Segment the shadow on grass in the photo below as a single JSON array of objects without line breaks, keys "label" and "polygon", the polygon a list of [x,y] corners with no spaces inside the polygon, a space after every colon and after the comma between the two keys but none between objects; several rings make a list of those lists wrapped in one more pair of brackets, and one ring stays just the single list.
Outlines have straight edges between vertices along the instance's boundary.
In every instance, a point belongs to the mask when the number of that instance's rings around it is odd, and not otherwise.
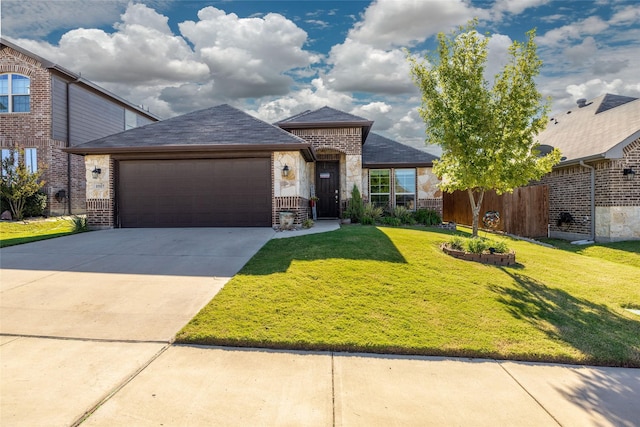
[{"label": "shadow on grass", "polygon": [[[491,290],[499,294],[498,301],[504,304],[514,317],[530,323],[554,340],[566,343],[583,353],[585,358],[584,364],[631,367],[640,367],[640,321],[630,319],[613,312],[609,307],[576,297],[560,289],[550,288],[530,277],[503,269],[504,272],[513,278],[516,288],[494,286]],[[573,363],[573,359],[557,361]]]},{"label": "shadow on grass", "polygon": [[407,263],[390,238],[376,227],[363,226],[361,227],[345,227],[335,231],[310,235],[287,239],[272,239],[245,265],[239,274],[252,275],[266,275],[287,271],[292,261],[309,261],[329,259],[368,260],[396,263]]},{"label": "shadow on grass", "polygon": [[38,241],[44,240],[75,234],[72,230],[67,232],[64,232],[26,237],[3,239],[0,240],[0,248],[12,246]]}]

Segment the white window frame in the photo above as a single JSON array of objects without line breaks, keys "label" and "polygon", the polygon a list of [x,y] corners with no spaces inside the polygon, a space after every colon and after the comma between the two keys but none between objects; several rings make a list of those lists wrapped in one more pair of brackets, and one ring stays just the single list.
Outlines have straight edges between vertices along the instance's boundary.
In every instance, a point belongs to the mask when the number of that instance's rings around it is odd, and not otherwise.
[{"label": "white window frame", "polygon": [[[417,200],[416,202],[417,184],[417,172],[416,168],[400,168],[394,169],[393,178],[393,190],[394,192],[393,196],[394,206],[404,206],[408,209],[414,211],[416,210]],[[413,191],[409,192],[405,191],[397,191],[399,187],[405,186],[410,183],[405,182],[401,183],[398,177],[402,175],[403,172],[412,172],[412,183],[411,183]],[[398,204],[398,196],[413,196],[413,202],[411,206],[407,206],[404,204]]]},{"label": "white window frame", "polygon": [[37,152],[37,148],[24,148],[24,156],[25,166],[27,170],[31,173],[35,173],[38,171]]},{"label": "white window frame", "polygon": [[[383,206],[378,203],[374,203],[377,205],[385,208],[389,206],[392,201],[392,189],[393,181],[392,176],[391,169],[369,169],[369,198],[370,202],[373,202],[375,196],[387,196],[387,202],[386,206]],[[387,171],[389,183],[388,184],[389,188],[389,192],[375,192],[372,183],[372,175],[376,172],[382,172]]]},{"label": "white window frame", "polygon": [[[7,87],[6,92],[0,93],[0,97],[7,97],[7,111],[0,111],[0,114],[5,114],[12,113],[18,114],[23,113],[27,113],[31,112],[31,95],[30,91],[31,79],[30,77],[22,74],[16,73],[2,73],[0,76],[7,76]],[[28,84],[26,93],[13,93],[13,80],[14,76],[19,76],[27,79]],[[28,96],[28,107],[27,111],[14,111],[14,96]]]}]

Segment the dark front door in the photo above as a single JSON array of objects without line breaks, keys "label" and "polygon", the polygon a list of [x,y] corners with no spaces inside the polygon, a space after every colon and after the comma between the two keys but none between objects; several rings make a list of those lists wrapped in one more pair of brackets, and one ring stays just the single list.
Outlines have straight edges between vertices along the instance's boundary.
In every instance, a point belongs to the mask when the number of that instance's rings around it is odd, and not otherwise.
[{"label": "dark front door", "polygon": [[316,194],[319,199],[317,203],[317,211],[319,217],[336,218],[339,216],[339,187],[340,183],[339,174],[339,162],[335,161],[318,161],[316,164]]}]

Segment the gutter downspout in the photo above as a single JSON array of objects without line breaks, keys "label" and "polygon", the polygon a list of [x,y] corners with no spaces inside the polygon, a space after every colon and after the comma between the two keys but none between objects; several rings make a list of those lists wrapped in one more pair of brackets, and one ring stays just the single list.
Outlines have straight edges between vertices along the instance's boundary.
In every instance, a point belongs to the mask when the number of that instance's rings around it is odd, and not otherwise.
[{"label": "gutter downspout", "polygon": [[[70,93],[70,89],[71,85],[76,83],[80,80],[80,76],[74,80],[68,82],[67,85],[66,97],[67,119],[67,140],[66,142],[67,148],[71,146],[71,114]],[[72,181],[71,174],[72,170],[71,165],[71,154],[67,152],[67,203],[68,215],[72,215]]]},{"label": "gutter downspout", "polygon": [[591,211],[591,240],[595,242],[595,182],[595,167],[586,164],[581,159],[580,166],[590,169],[590,191],[591,195],[590,199],[591,201],[590,205]]}]

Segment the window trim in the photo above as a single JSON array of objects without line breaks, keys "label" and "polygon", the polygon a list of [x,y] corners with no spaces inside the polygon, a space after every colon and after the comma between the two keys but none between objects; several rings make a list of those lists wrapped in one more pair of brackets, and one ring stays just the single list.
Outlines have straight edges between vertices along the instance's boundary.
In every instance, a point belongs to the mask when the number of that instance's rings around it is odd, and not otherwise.
[{"label": "window trim", "polygon": [[[413,207],[407,209],[414,211],[416,210],[417,200],[417,168],[398,168],[394,170],[394,183],[393,187],[394,193],[394,206],[398,206],[397,201],[397,196],[406,196],[413,195]],[[400,171],[413,171],[413,192],[396,192],[396,179],[398,175],[397,172]]]},{"label": "window trim", "polygon": [[[369,201],[373,201],[373,196],[388,195],[388,202],[387,207],[392,208],[398,207],[396,196],[412,195],[414,200],[413,207],[408,209],[413,211],[417,210],[418,198],[418,168],[369,168],[368,172],[369,190]],[[389,193],[381,193],[373,192],[373,188],[371,183],[372,173],[375,171],[388,171],[389,183]],[[413,171],[413,177],[414,181],[413,186],[413,192],[396,192],[396,183],[397,171]]]},{"label": "window trim", "polygon": [[[385,168],[381,169],[369,169],[369,197],[370,203],[373,199],[373,196],[384,196],[386,195],[388,199],[387,204],[387,208],[392,201],[392,170],[389,168]],[[385,171],[388,173],[387,177],[389,181],[388,183],[389,191],[387,192],[373,192],[373,187],[371,183],[372,177],[372,171]]]},{"label": "window trim", "polygon": [[[0,114],[23,114],[31,112],[31,77],[23,74],[17,73],[0,73],[0,76],[7,76],[7,91],[3,93],[0,93],[0,97],[7,97],[7,111],[0,111]],[[28,83],[26,93],[21,93],[13,94],[13,76],[18,76],[22,77],[26,79]],[[28,100],[27,105],[27,111],[14,111],[14,97],[27,97]]]}]

